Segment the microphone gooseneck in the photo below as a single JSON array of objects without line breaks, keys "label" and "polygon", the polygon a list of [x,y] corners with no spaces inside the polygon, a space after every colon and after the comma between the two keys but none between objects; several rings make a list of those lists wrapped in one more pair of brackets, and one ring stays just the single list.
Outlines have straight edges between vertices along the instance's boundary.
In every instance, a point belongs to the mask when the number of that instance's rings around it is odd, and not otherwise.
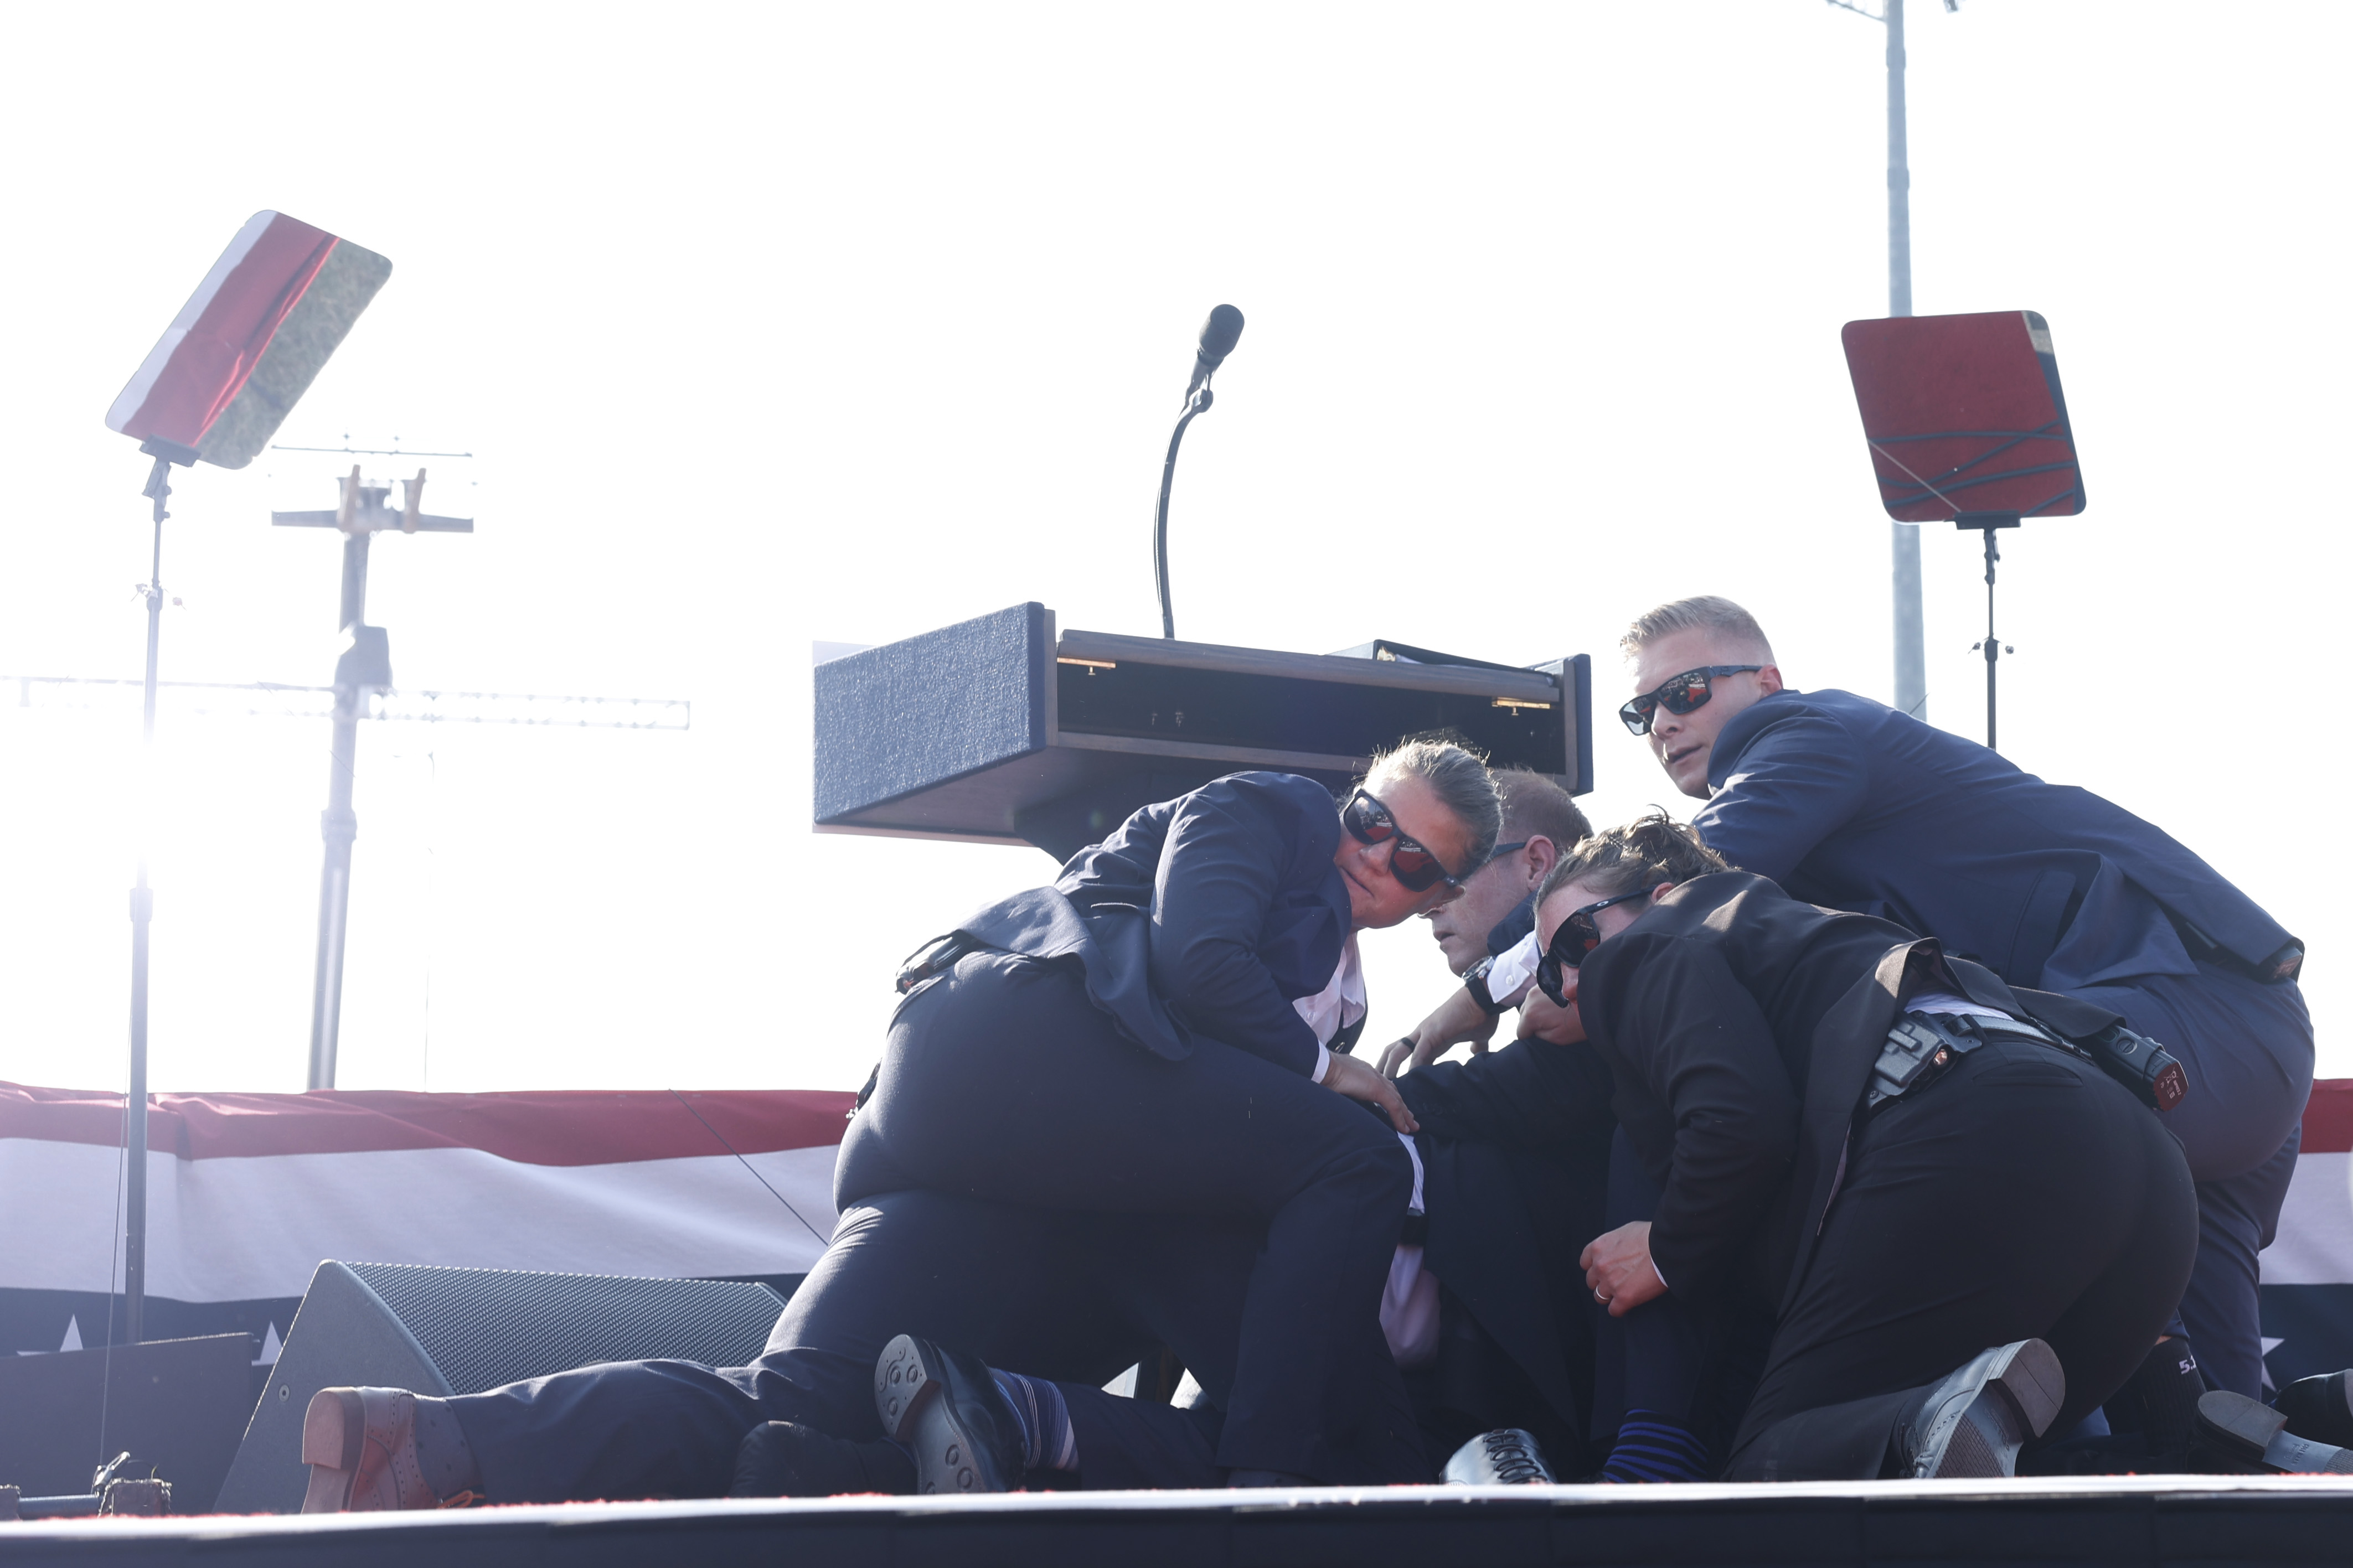
[{"label": "microphone gooseneck", "polygon": [[1164,638],[1175,639],[1166,552],[1166,522],[1175,464],[1184,433],[1192,419],[1207,410],[1215,399],[1208,383],[1236,345],[1244,325],[1243,313],[1229,304],[1219,304],[1212,310],[1199,334],[1196,363],[1187,389],[1185,408],[1174,429],[1166,457],[1155,517],[1154,563]]}]

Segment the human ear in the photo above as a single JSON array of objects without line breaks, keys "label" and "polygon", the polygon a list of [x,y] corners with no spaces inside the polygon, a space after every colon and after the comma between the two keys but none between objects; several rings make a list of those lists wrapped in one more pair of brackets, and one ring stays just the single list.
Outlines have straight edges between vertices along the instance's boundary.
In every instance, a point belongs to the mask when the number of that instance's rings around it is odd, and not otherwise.
[{"label": "human ear", "polygon": [[1523,866],[1526,873],[1528,886],[1531,890],[1541,883],[1558,860],[1558,848],[1551,839],[1542,836],[1534,836],[1527,840],[1521,853]]},{"label": "human ear", "polygon": [[1784,689],[1785,682],[1778,666],[1767,663],[1755,673],[1761,695],[1769,695]]}]

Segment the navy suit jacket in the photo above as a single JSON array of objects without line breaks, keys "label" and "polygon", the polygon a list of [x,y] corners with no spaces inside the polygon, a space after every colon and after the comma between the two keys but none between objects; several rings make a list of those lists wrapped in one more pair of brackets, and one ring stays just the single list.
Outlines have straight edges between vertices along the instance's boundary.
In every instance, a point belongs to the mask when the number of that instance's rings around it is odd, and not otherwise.
[{"label": "navy suit jacket", "polygon": [[[1801,900],[1882,917],[1939,940],[1947,951],[1979,962],[2013,984],[2073,987],[2138,973],[2189,972],[2186,957],[2222,956],[2197,950],[2196,932],[2248,966],[2259,965],[2295,939],[2195,854],[2159,829],[2092,793],[2031,776],[1990,750],[1847,691],[1783,691],[1763,699],[1725,724],[1713,748],[1709,783],[1718,792],[1693,819],[1705,841],[1735,867],[1771,879]],[[2189,947],[2132,889],[2193,930]],[[2066,973],[2042,973],[2073,926]]]},{"label": "navy suit jacket", "polygon": [[1291,1003],[1322,991],[1337,969],[1352,922],[1345,884],[1333,863],[1341,830],[1335,799],[1324,786],[1296,775],[1254,772],[1228,775],[1182,796],[1140,809],[1106,840],[1072,857],[1055,883],[1000,900],[962,922],[957,931],[982,946],[1042,959],[1072,959],[1082,970],[1091,1001],[1113,1017],[1121,1034],[1166,1059],[1188,1057],[1197,1035],[1219,1039],[1308,1076],[1316,1068],[1319,1041]]}]

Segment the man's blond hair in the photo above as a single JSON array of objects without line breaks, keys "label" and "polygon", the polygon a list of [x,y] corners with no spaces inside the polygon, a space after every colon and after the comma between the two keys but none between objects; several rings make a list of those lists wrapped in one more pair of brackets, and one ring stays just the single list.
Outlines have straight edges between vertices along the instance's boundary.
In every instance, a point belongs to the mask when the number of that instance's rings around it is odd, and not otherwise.
[{"label": "man's blond hair", "polygon": [[1620,639],[1620,649],[1629,663],[1636,661],[1649,643],[1676,633],[1696,630],[1708,632],[1765,663],[1777,663],[1770,644],[1756,619],[1738,604],[1720,596],[1704,595],[1677,600],[1651,610],[1635,618]]}]

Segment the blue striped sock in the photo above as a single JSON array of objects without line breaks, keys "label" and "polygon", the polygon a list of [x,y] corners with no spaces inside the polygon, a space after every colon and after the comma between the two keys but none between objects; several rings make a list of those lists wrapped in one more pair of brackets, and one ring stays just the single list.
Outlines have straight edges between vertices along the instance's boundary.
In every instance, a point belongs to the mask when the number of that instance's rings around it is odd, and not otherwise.
[{"label": "blue striped sock", "polygon": [[1074,1433],[1065,1401],[1058,1386],[1050,1381],[990,1368],[991,1373],[1023,1425],[1026,1468],[1073,1471],[1078,1468]]},{"label": "blue striped sock", "polygon": [[1633,1408],[1621,1425],[1614,1449],[1599,1473],[1607,1480],[1619,1483],[1702,1481],[1709,1479],[1710,1468],[1705,1447],[1689,1428],[1654,1412]]}]

